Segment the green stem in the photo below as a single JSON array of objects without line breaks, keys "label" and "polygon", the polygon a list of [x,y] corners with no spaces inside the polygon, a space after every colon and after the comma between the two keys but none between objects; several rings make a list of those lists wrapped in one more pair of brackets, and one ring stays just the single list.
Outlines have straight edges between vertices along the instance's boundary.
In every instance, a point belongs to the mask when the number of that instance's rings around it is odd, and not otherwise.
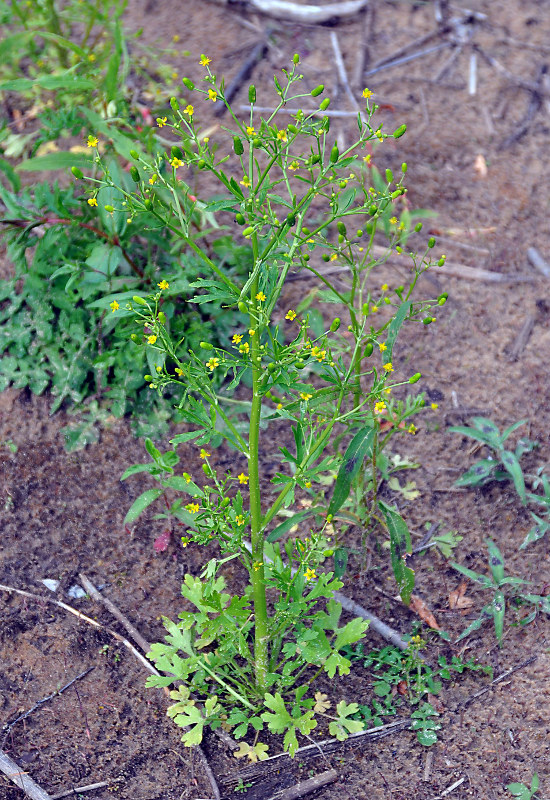
[{"label": "green stem", "polygon": [[[251,286],[252,306],[250,316],[250,326],[256,333],[250,337],[252,366],[253,390],[250,414],[249,437],[249,483],[252,569],[250,575],[253,590],[255,643],[254,645],[255,677],[258,690],[262,695],[266,690],[269,659],[269,646],[267,605],[264,566],[264,537],[262,523],[261,496],[259,474],[259,438],[262,397],[260,386],[262,376],[260,342],[260,332],[257,321],[260,312],[259,303],[255,298],[258,291],[258,277]],[[253,245],[255,261],[257,257],[257,238],[253,236]]]}]

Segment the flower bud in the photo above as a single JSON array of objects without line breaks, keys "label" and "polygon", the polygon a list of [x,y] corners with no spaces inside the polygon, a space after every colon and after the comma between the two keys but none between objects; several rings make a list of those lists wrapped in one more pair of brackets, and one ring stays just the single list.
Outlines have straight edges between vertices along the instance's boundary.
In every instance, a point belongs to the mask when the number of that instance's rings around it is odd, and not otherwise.
[{"label": "flower bud", "polygon": [[366,358],[370,357],[372,355],[374,347],[372,342],[367,342],[363,353],[363,357]]},{"label": "flower bud", "polygon": [[74,166],[72,168],[71,166],[71,171],[75,178],[78,179],[82,179],[84,176],[82,172],[78,167]]},{"label": "flower bud", "polygon": [[130,169],[130,174],[132,178],[132,179],[135,183],[139,183],[140,179],[140,175],[139,171],[136,166],[132,166]]},{"label": "flower bud", "polygon": [[334,164],[338,161],[339,157],[339,153],[338,144],[337,146],[336,142],[332,148],[330,155],[330,163]]},{"label": "flower bud", "polygon": [[386,169],[385,176],[386,176],[386,180],[388,183],[392,183],[393,181],[393,171],[392,173],[391,169]]},{"label": "flower bud", "polygon": [[299,54],[295,53],[293,56],[293,62],[296,66],[299,63],[300,59],[300,58]]},{"label": "flower bud", "polygon": [[178,101],[175,97],[171,97],[170,100],[170,105],[173,111],[176,112],[178,111],[180,107]]},{"label": "flower bud", "polygon": [[401,166],[401,170],[404,175],[407,172],[408,166],[406,162],[403,162]]},{"label": "flower bud", "polygon": [[324,85],[322,84],[314,88],[310,93],[312,97],[316,97],[320,95],[324,90]]},{"label": "flower bud", "polygon": [[408,379],[409,384],[413,384],[419,381],[421,377],[421,373],[417,373],[412,376]]},{"label": "flower bud", "polygon": [[428,241],[428,248],[432,249],[435,245],[436,241],[434,237],[431,237]]},{"label": "flower bud", "polygon": [[182,81],[184,85],[188,90],[192,91],[196,88],[195,87],[194,83],[188,78],[183,76]]},{"label": "flower bud", "polygon": [[131,157],[137,160],[138,158],[139,160],[139,153],[135,150],[130,150],[129,154],[130,154]]},{"label": "flower bud", "polygon": [[414,228],[415,232],[419,232],[421,231],[423,226],[422,222],[420,222],[416,224]]},{"label": "flower bud", "polygon": [[247,305],[243,301],[239,301],[238,304],[238,308],[241,313],[245,314],[249,312],[249,309]]},{"label": "flower bud", "polygon": [[233,147],[235,154],[239,156],[243,154],[244,152],[244,146],[241,140],[238,136],[234,136],[233,139]]},{"label": "flower bud", "polygon": [[135,303],[142,306],[146,306],[147,304],[145,300],[142,297],[138,296],[133,296],[132,299]]},{"label": "flower bud", "polygon": [[208,350],[212,350],[213,348],[213,344],[209,342],[200,341],[199,346],[201,349]]},{"label": "flower bud", "polygon": [[250,85],[249,87],[248,94],[249,103],[252,104],[256,102],[256,89],[254,85]]},{"label": "flower bud", "polygon": [[335,332],[339,329],[341,322],[340,318],[336,317],[333,321],[330,326],[330,330],[331,332]]},{"label": "flower bud", "polygon": [[406,124],[403,124],[397,128],[395,132],[394,130],[393,136],[396,140],[397,139],[403,136],[407,129],[407,128]]},{"label": "flower bud", "polygon": [[319,107],[320,111],[325,111],[328,107],[330,103],[330,98],[327,97],[321,102]]}]

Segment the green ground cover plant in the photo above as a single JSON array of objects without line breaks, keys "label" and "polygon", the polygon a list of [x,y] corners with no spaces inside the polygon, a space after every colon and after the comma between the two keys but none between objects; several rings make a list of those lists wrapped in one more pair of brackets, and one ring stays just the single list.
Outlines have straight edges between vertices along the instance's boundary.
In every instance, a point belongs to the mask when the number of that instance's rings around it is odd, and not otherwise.
[{"label": "green ground cover plant", "polygon": [[[524,473],[520,460],[523,455],[532,452],[539,444],[525,437],[519,439],[514,451],[506,449],[504,443],[513,432],[526,423],[524,420],[514,423],[501,434],[495,423],[488,419],[476,416],[472,421],[472,427],[460,426],[450,427],[449,431],[471,438],[488,448],[493,454],[477,462],[455,482],[455,486],[472,487],[482,486],[494,481],[507,481],[511,479],[517,493],[523,504],[537,505],[543,509],[540,515],[530,512],[535,525],[530,529],[520,547],[522,549],[544,537],[550,526],[550,483],[548,477],[544,472],[544,466],[539,467],[534,474]],[[542,488],[542,494],[535,493],[538,488]],[[526,485],[531,487],[532,491],[527,490]]]},{"label": "green ground cover plant", "polygon": [[[165,619],[166,642],[153,644],[150,656],[165,677],[153,677],[147,685],[164,686],[183,681],[170,695],[175,702],[169,713],[186,731],[182,738],[187,746],[200,742],[205,726],[227,725],[238,739],[253,732],[254,744],[242,743],[240,755],[263,759],[268,747],[257,738],[262,730],[284,735],[284,748],[293,754],[298,746],[297,734],[308,735],[325,716],[330,734],[343,739],[364,725],[353,717],[359,706],[342,700],[328,707],[312,690],[316,674],[347,675],[351,664],[341,649],[361,639],[367,626],[361,618],[340,624],[341,608],[332,597],[343,581],[321,566],[334,555],[336,519],[367,459],[372,466],[370,516],[389,531],[394,572],[404,601],[410,599],[415,577],[403,558],[410,547],[408,528],[396,509],[377,496],[377,457],[391,434],[415,432],[409,417],[423,406],[423,399],[394,399],[394,391],[418,382],[420,374],[398,376],[396,339],[404,323],[433,324],[433,308],[445,303],[446,295],[418,302],[412,298],[419,276],[434,263],[428,257],[436,242],[431,238],[422,256],[404,252],[400,237],[410,235],[393,215],[388,250],[402,253],[410,265],[409,282],[392,288],[376,279],[380,261],[371,252],[379,220],[405,196],[406,163],[396,180],[389,169],[383,191],[370,185],[371,144],[403,136],[405,125],[390,134],[372,124],[376,108],[365,88],[366,110],[357,117],[358,139],[342,153],[331,138],[323,86],[304,92],[297,56],[290,70],[273,79],[280,102],[267,119],[255,114],[256,89],[249,88],[250,117],[243,123],[224,99],[224,84],[210,71],[210,59],[203,55],[204,83],[198,87],[185,77],[182,83],[201,102],[225,102],[231,119],[220,142],[201,136],[193,104],[171,99],[171,114],[156,119],[179,142],[151,161],[134,151],[131,172],[136,188],[128,191],[103,165],[99,149],[95,158],[103,174],[89,177],[90,199],[110,215],[122,213],[134,225],[151,225],[151,218],[202,261],[203,275],[193,282],[189,301],[207,309],[213,302],[242,315],[224,346],[207,338],[193,348],[185,337],[176,338],[163,308],[172,277],[166,274],[149,296],[113,291],[102,299],[115,322],[132,327],[135,350],[151,353],[152,367],[145,377],[152,391],[162,394],[169,386],[181,392],[177,411],[192,429],[171,439],[172,449],[162,453],[149,438],[145,445],[151,461],[128,468],[122,479],[147,471],[159,485],[140,494],[126,516],[127,525],[158,499],[165,501],[161,516],[174,518],[183,529],[182,543],[218,547],[199,576],[186,575],[181,593],[196,610],[182,612],[178,623]],[[246,276],[231,275],[194,236],[189,222],[188,194],[182,199],[180,171],[185,168],[207,172],[220,183],[222,195],[204,206],[204,211],[229,216],[253,253]],[[279,307],[290,269],[301,269],[320,280],[335,313],[328,324],[321,315]],[[291,443],[281,445],[281,468],[267,494],[261,483],[262,430],[276,421],[291,430]],[[337,473],[330,503],[295,511],[296,494],[306,494],[330,471]],[[250,582],[243,597],[227,593],[222,569],[236,559]],[[224,441],[240,455],[237,470],[219,471],[211,451]],[[349,271],[349,289],[340,291],[316,262],[336,261]],[[192,476],[174,449],[193,442],[202,461],[202,474]],[[301,101],[306,109],[281,126],[286,101]],[[308,535],[287,537],[291,527],[312,522]],[[349,442],[341,455],[333,445],[344,437]],[[116,201],[104,203],[105,190],[116,194]]]}]

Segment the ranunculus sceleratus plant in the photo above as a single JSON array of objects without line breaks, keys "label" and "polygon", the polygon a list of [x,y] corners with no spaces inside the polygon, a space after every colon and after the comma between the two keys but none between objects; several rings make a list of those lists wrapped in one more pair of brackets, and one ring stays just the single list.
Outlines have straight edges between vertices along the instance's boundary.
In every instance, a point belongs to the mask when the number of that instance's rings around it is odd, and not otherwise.
[{"label": "ranunculus sceleratus plant", "polygon": [[[150,657],[167,677],[150,677],[148,686],[181,685],[170,693],[175,702],[168,712],[185,731],[183,740],[187,746],[201,741],[204,727],[227,726],[237,738],[256,732],[250,743],[243,742],[239,754],[262,759],[268,747],[257,739],[262,728],[284,736],[284,747],[293,755],[298,745],[297,733],[310,734],[320,717],[328,718],[329,733],[342,739],[363,725],[350,717],[358,706],[344,700],[334,703],[309,688],[319,673],[346,675],[351,667],[341,648],[362,638],[368,625],[361,619],[340,623],[341,607],[333,598],[343,582],[321,567],[334,548],[333,526],[366,457],[375,466],[378,449],[422,403],[393,401],[393,387],[417,382],[419,374],[398,379],[393,347],[404,322],[432,323],[431,309],[447,296],[418,303],[410,299],[419,277],[431,264],[427,257],[432,241],[421,258],[411,254],[408,285],[377,287],[375,271],[380,262],[371,253],[378,219],[404,195],[405,164],[397,181],[388,169],[386,190],[378,192],[369,185],[370,145],[404,134],[404,125],[390,135],[372,124],[376,108],[365,89],[366,110],[357,116],[358,139],[342,152],[331,137],[322,85],[309,92],[300,91],[299,58],[275,85],[279,101],[267,118],[255,112],[256,89],[249,88],[250,116],[243,123],[224,97],[224,85],[211,71],[209,58],[202,56],[205,76],[200,87],[183,78],[189,96],[184,103],[171,100],[172,115],[156,120],[181,141],[152,163],[136,156],[130,170],[137,190],[124,193],[124,209],[134,221],[141,216],[167,228],[204,262],[204,277],[193,284],[195,295],[186,301],[205,305],[212,299],[243,312],[243,323],[223,349],[203,341],[198,352],[188,351],[185,341],[173,342],[163,308],[163,293],[176,275],[159,275],[158,292],[150,296],[111,295],[105,300],[118,316],[132,315],[142,332],[131,337],[149,352],[151,389],[160,392],[170,383],[181,386],[181,404],[193,429],[172,439],[172,444],[195,441],[202,461],[203,475],[178,474],[176,450],[161,453],[148,439],[146,447],[153,461],[129,468],[122,478],[145,470],[160,484],[137,498],[125,519],[130,522],[162,495],[166,508],[161,516],[173,516],[186,528],[183,545],[217,543],[220,555],[208,561],[200,576],[186,575],[181,592],[196,610],[181,613],[178,623],[165,619],[166,642],[153,644]],[[240,283],[230,279],[189,225],[189,213],[178,192],[181,168],[207,172],[219,182],[224,194],[205,206],[211,212],[231,212],[254,256],[248,273]],[[293,309],[279,306],[290,270],[306,270],[324,285],[324,297],[338,313],[321,331]],[[408,544],[407,528],[396,510],[374,497],[372,513],[390,532],[394,570],[404,600],[411,594],[414,577],[402,558]],[[270,504],[262,493],[261,454],[273,443],[260,433],[274,419],[290,426],[292,444],[281,447],[282,465],[269,492]],[[217,142],[200,135],[192,99],[225,103],[232,120]],[[293,513],[296,492],[307,493],[336,464],[338,473],[330,503]],[[239,475],[216,470],[209,452],[223,440],[242,455]],[[221,570],[233,558],[242,565],[250,583],[243,596],[228,594]],[[332,280],[322,263],[334,261],[348,270],[348,289]],[[335,456],[333,442],[347,430],[350,441],[343,455]],[[309,516],[313,523],[307,536],[286,536]],[[289,121],[283,106],[291,101],[306,106]],[[398,225],[387,249],[401,251]],[[250,392],[248,401],[234,398],[234,388],[242,382],[241,393]],[[108,171],[96,189],[110,181]]]}]

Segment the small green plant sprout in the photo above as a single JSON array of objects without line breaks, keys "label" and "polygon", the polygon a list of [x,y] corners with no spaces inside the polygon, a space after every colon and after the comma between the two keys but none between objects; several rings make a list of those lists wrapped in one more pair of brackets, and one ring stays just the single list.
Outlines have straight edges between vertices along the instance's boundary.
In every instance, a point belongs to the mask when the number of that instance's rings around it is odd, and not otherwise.
[{"label": "small green plant sprout", "polygon": [[536,793],[539,787],[539,778],[536,772],[533,775],[531,782],[530,787],[522,783],[516,782],[508,784],[506,788],[517,800],[537,800],[537,796]]},{"label": "small green plant sprout", "polygon": [[[169,229],[182,255],[198,258],[202,272],[178,291],[207,314],[212,302],[239,315],[224,337],[208,337],[192,347],[187,336],[176,338],[163,307],[172,282],[159,274],[154,292],[110,295],[107,302],[133,326],[136,353],[147,351],[150,367],[144,378],[153,392],[179,391],[178,414],[192,429],[175,436],[164,454],[148,439],[145,444],[151,462],[130,467],[122,478],[146,471],[159,484],[141,494],[129,510],[125,523],[135,521],[150,504],[163,500],[162,516],[171,516],[183,529],[182,544],[217,547],[199,575],[185,575],[181,593],[194,610],[182,612],[177,623],[165,618],[165,643],[153,643],[150,656],[164,676],[149,678],[148,686],[167,686],[181,680],[168,714],[185,730],[182,741],[190,746],[201,741],[205,727],[229,726],[235,739],[253,738],[254,744],[242,742],[240,755],[262,759],[268,747],[257,738],[263,729],[283,736],[283,748],[292,755],[321,719],[339,740],[360,729],[364,723],[353,718],[358,705],[337,698],[320,702],[312,687],[317,674],[348,675],[351,663],[341,650],[363,638],[367,625],[361,618],[340,623],[341,609],[333,594],[344,584],[326,560],[334,556],[337,518],[365,461],[374,466],[370,515],[389,530],[393,571],[402,597],[409,602],[415,576],[403,558],[410,549],[410,533],[398,511],[378,498],[376,462],[392,429],[408,432],[403,420],[421,408],[421,401],[393,399],[392,392],[419,382],[420,374],[400,373],[396,341],[405,322],[421,329],[436,321],[432,311],[446,301],[446,294],[420,302],[412,299],[420,275],[445,259],[429,259],[436,240],[430,239],[421,256],[403,251],[398,230],[390,238],[389,249],[399,249],[410,268],[404,285],[389,287],[376,274],[380,261],[373,253],[373,241],[383,212],[402,203],[406,164],[396,178],[388,169],[384,190],[371,186],[367,156],[372,144],[403,135],[404,126],[389,134],[374,122],[376,107],[369,102],[357,118],[358,136],[341,152],[330,133],[329,98],[319,98],[325,87],[304,91],[296,55],[292,67],[273,79],[279,102],[266,118],[256,112],[256,87],[249,87],[250,114],[244,122],[225,98],[224,85],[211,70],[208,56],[201,56],[204,79],[198,87],[185,77],[186,100],[171,99],[171,114],[158,122],[178,143],[152,161],[134,153],[132,167],[140,176],[131,190],[116,183],[108,170],[88,179],[91,192],[113,191],[133,225]],[[219,184],[223,196],[203,205],[204,211],[224,217],[251,248],[246,275],[230,273],[189,223],[196,200],[182,189],[181,168],[207,174]],[[307,313],[280,304],[291,269],[321,283],[333,302],[330,321],[314,309]],[[229,122],[218,142],[201,135],[196,111],[205,100],[226,104]],[[262,431],[275,420],[281,427],[280,466],[267,490],[263,483],[262,454],[273,450]],[[300,511],[296,501],[325,481],[328,473],[337,473],[331,497]],[[228,592],[223,572],[230,561],[249,585],[239,596]],[[223,441],[236,452],[234,469],[217,468],[214,450]],[[335,260],[347,270],[348,289],[331,281],[322,264]],[[200,469],[179,465],[178,445],[195,446]],[[305,107],[289,119],[284,108],[292,101]]]},{"label": "small green plant sprout", "polygon": [[518,494],[523,504],[527,501],[524,476],[519,461],[523,453],[530,452],[537,444],[526,439],[520,439],[514,452],[505,448],[505,441],[517,428],[526,423],[526,420],[518,421],[500,433],[498,428],[491,420],[481,417],[476,417],[471,420],[473,427],[457,426],[450,427],[449,431],[471,438],[485,445],[492,451],[494,455],[479,461],[475,464],[455,482],[455,486],[480,486],[494,480],[503,481],[511,478]]},{"label": "small green plant sprout", "polygon": [[425,746],[431,746],[437,742],[437,731],[442,727],[437,720],[439,714],[430,703],[424,702],[419,708],[412,712],[411,717],[411,729],[416,732],[417,738],[420,743]]},{"label": "small green plant sprout", "polygon": [[239,780],[237,784],[234,789],[235,792],[244,793],[246,793],[251,786],[254,785],[250,782],[245,783],[242,778],[239,778]]},{"label": "small green plant sprout", "polygon": [[[459,641],[480,628],[483,623],[492,619],[498,644],[502,643],[504,621],[507,601],[503,590],[508,586],[517,587],[530,582],[519,578],[505,575],[504,568],[504,559],[497,545],[491,539],[487,540],[490,574],[488,575],[481,574],[456,563],[450,565],[462,574],[480,585],[484,590],[491,591],[493,595],[491,602],[482,608],[479,617],[470,624],[456,640]],[[518,605],[530,604],[535,606],[534,611],[520,623],[526,624],[534,619],[537,612],[550,613],[550,603],[547,597],[516,592],[510,598]]]}]

